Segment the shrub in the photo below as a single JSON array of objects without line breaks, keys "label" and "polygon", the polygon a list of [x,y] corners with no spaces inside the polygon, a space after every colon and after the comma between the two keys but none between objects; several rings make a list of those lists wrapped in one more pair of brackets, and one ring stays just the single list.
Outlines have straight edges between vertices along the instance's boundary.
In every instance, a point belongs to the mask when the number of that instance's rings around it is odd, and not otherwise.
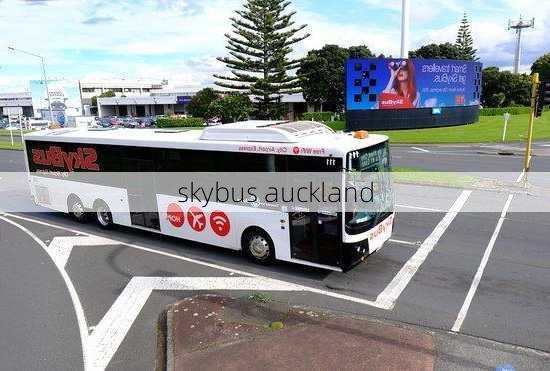
[{"label": "shrub", "polygon": [[512,115],[524,114],[528,114],[530,111],[530,107],[520,106],[516,106],[512,107],[490,108],[484,108],[480,109],[480,116],[500,116],[507,112],[511,114]]},{"label": "shrub", "polygon": [[302,120],[307,121],[328,122],[334,121],[335,116],[335,112],[307,112],[302,115]]},{"label": "shrub", "polygon": [[169,117],[159,117],[156,122],[157,127],[161,128],[182,127],[204,127],[204,118],[194,118],[196,117],[191,118]]}]

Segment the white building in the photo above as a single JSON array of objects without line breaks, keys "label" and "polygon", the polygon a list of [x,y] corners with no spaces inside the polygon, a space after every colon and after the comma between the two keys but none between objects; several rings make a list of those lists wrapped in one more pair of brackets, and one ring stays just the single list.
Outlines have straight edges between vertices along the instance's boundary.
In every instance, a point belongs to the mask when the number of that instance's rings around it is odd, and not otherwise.
[{"label": "white building", "polygon": [[27,92],[23,92],[21,93],[0,93],[0,116],[21,115],[27,117],[33,117],[33,105],[31,93]]},{"label": "white building", "polygon": [[106,92],[111,91],[118,97],[131,97],[148,96],[153,92],[162,90],[165,86],[162,81],[154,82],[135,81],[125,80],[110,80],[98,81],[84,80],[80,82],[80,93],[83,107],[88,106],[92,106],[92,98]]},{"label": "white building", "polygon": [[[168,88],[151,92],[149,96],[144,95],[138,96],[133,96],[105,98],[98,98],[98,117],[121,116],[143,117],[161,115],[181,115],[187,113],[187,106],[200,87],[192,88]],[[313,107],[307,105],[302,94],[284,95],[281,100],[287,107],[287,113],[284,119],[291,120],[296,120],[304,113],[313,110]]]}]

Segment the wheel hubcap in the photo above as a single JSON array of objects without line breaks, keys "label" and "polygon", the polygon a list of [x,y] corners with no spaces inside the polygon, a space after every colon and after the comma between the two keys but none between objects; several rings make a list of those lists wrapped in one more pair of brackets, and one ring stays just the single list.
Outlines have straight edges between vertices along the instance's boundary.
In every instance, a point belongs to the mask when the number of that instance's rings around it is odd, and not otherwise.
[{"label": "wheel hubcap", "polygon": [[98,221],[104,226],[108,226],[110,223],[111,225],[111,217],[109,212],[105,207],[101,206],[97,209],[97,213]]},{"label": "wheel hubcap", "polygon": [[78,218],[82,216],[84,212],[84,209],[82,204],[78,202],[77,202],[73,204],[71,209],[74,216]]},{"label": "wheel hubcap", "polygon": [[269,243],[264,237],[260,236],[254,236],[250,241],[249,245],[251,254],[256,258],[261,260],[265,260],[269,256],[270,250]]}]

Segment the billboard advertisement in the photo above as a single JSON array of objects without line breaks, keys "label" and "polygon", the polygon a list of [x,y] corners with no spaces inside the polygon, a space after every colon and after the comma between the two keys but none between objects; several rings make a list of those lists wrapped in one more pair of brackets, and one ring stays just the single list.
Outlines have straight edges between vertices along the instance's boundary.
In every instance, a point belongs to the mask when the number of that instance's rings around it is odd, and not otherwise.
[{"label": "billboard advertisement", "polygon": [[[78,81],[68,80],[62,80],[48,80],[48,88],[52,111],[52,121],[62,126],[66,125],[68,117],[82,116],[82,109]],[[32,80],[30,83],[30,88],[33,104],[35,117],[39,117],[48,121],[50,115],[46,87],[43,80]]]},{"label": "billboard advertisement", "polygon": [[481,92],[481,63],[472,61],[417,59],[370,58],[366,59],[349,59],[346,66],[347,72],[347,110],[398,109],[473,106],[479,105]]}]

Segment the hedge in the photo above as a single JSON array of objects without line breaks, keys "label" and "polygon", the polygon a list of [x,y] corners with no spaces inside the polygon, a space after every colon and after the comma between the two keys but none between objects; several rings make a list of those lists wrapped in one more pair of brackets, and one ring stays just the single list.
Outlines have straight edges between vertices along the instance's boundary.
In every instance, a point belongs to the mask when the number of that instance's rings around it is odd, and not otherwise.
[{"label": "hedge", "polygon": [[304,112],[302,116],[302,120],[307,121],[325,122],[329,122],[334,121],[335,116],[335,112]]},{"label": "hedge", "polygon": [[160,128],[183,127],[203,127],[205,122],[203,118],[194,118],[196,117],[191,118],[169,117],[162,117],[157,119],[156,126]]},{"label": "hedge", "polygon": [[501,116],[505,114],[507,112],[511,114],[511,115],[528,114],[530,113],[530,107],[522,106],[518,106],[517,107],[513,107],[491,108],[484,108],[480,109],[480,116]]}]

